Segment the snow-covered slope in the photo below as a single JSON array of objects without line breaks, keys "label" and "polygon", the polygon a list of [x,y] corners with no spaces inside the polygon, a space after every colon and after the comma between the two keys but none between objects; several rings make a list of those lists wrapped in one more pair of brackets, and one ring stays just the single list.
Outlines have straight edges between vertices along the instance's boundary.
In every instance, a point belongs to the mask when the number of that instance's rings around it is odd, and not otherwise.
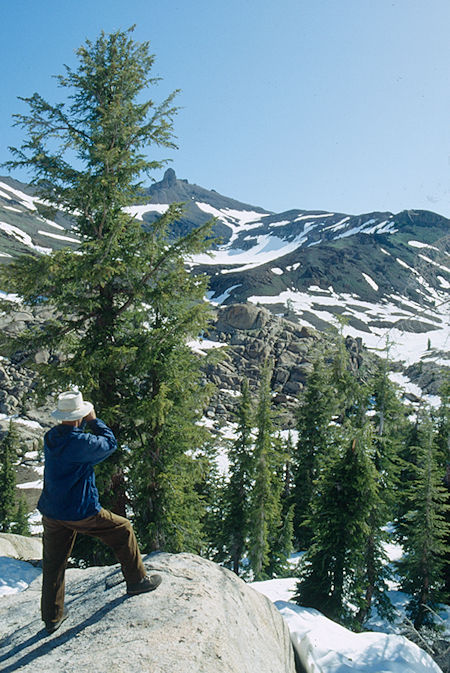
[{"label": "snow-covered slope", "polygon": [[2,177],[0,181],[0,262],[4,262],[20,254],[33,252],[46,254],[52,250],[70,245],[75,246],[79,244],[79,238],[72,229],[72,224],[69,219],[56,212],[53,208],[39,200],[28,186],[9,178]]},{"label": "snow-covered slope", "polygon": [[[174,233],[182,234],[212,217],[216,218],[215,232],[223,242],[208,255],[200,255],[191,260],[193,272],[204,271],[210,276],[209,300],[216,305],[246,302],[258,303],[275,312],[324,331],[340,317],[345,321],[344,334],[359,337],[370,348],[384,349],[389,340],[391,357],[407,365],[421,361],[424,366],[449,366],[449,322],[450,252],[449,219],[427,211],[405,211],[397,214],[376,212],[358,216],[318,211],[292,210],[279,214],[236,201],[178,178],[170,168],[161,182],[153,184],[146,193],[150,201],[126,209],[145,224],[150,223],[168,208],[169,203],[176,201],[185,203],[185,215],[174,226]],[[77,246],[78,238],[69,219],[39,201],[27,186],[7,178],[0,178],[0,261],[7,262],[10,257],[26,251],[40,253],[64,246]]]}]

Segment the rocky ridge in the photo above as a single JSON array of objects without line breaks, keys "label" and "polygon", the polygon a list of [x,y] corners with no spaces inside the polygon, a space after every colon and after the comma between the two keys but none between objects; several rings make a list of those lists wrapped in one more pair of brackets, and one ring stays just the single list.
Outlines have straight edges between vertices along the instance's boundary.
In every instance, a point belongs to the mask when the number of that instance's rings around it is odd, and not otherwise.
[{"label": "rocky ridge", "polygon": [[[232,412],[235,406],[235,397],[240,388],[243,377],[247,379],[251,390],[257,391],[261,376],[261,369],[264,363],[270,363],[273,367],[271,386],[274,394],[273,403],[282,416],[285,427],[291,427],[293,423],[292,411],[312,369],[312,359],[314,348],[323,337],[315,330],[275,315],[264,308],[250,304],[232,304],[218,309],[215,320],[208,331],[208,337],[220,344],[226,346],[223,359],[212,365],[206,365],[204,369],[207,379],[216,385],[218,392],[213,398],[214,405],[207,410],[207,416],[216,417]],[[352,365],[356,370],[362,362],[363,349],[361,340],[349,337],[346,342]]]}]

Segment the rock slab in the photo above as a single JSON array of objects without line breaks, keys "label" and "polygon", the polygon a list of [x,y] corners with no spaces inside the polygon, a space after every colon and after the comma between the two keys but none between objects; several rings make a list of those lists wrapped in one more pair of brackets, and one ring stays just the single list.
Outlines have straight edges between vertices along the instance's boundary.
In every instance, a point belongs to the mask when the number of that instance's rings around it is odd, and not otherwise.
[{"label": "rock slab", "polygon": [[160,573],[164,582],[152,593],[129,597],[125,593],[125,586],[118,566],[68,570],[66,576],[66,605],[71,615],[54,635],[48,636],[42,626],[39,613],[40,577],[24,593],[3,597],[0,601],[0,669],[5,673],[20,669],[21,673],[47,673],[52,670],[68,673],[143,673],[147,671],[156,673],[295,673],[294,655],[288,628],[277,610],[267,598],[254,590],[228,570],[195,555],[159,553],[144,558],[147,571]]},{"label": "rock slab", "polygon": [[42,542],[40,538],[33,538],[16,534],[0,533],[0,556],[18,559],[26,561],[36,561],[42,559]]}]

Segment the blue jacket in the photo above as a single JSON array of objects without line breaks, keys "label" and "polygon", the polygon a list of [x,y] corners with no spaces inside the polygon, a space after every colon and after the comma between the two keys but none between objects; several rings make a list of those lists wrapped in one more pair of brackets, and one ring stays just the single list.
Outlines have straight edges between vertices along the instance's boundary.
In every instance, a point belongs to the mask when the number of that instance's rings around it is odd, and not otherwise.
[{"label": "blue jacket", "polygon": [[97,418],[86,423],[92,432],[88,433],[84,431],[84,425],[78,428],[68,425],[57,425],[47,432],[44,438],[44,446],[45,462],[43,491],[38,503],[38,509],[43,515],[54,519],[76,521],[95,515],[101,508],[98,491],[95,482],[94,465],[102,461],[114,452],[117,447],[117,442],[112,431],[104,422]]}]

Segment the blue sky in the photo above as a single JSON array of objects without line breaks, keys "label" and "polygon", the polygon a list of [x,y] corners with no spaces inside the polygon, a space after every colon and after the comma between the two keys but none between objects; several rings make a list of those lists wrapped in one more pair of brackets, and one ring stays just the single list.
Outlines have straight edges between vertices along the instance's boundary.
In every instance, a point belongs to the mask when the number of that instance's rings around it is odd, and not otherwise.
[{"label": "blue sky", "polygon": [[[75,50],[88,38],[94,41],[102,29],[109,32],[136,24],[135,40],[149,40],[156,59],[154,73],[163,79],[150,96],[161,101],[171,90],[182,89],[177,101],[182,108],[174,121],[179,150],[165,154],[179,177],[237,199],[278,212],[294,208],[350,213],[424,208],[450,216],[450,1],[446,0],[226,0],[18,0],[2,4],[2,33],[0,42],[3,88],[0,103],[0,162],[9,158],[8,145],[20,145],[22,131],[12,128],[11,114],[26,110],[17,98],[37,91],[51,102],[59,102],[61,94],[52,75],[63,73],[63,63],[76,67]],[[26,174],[13,174],[26,181]]]}]

